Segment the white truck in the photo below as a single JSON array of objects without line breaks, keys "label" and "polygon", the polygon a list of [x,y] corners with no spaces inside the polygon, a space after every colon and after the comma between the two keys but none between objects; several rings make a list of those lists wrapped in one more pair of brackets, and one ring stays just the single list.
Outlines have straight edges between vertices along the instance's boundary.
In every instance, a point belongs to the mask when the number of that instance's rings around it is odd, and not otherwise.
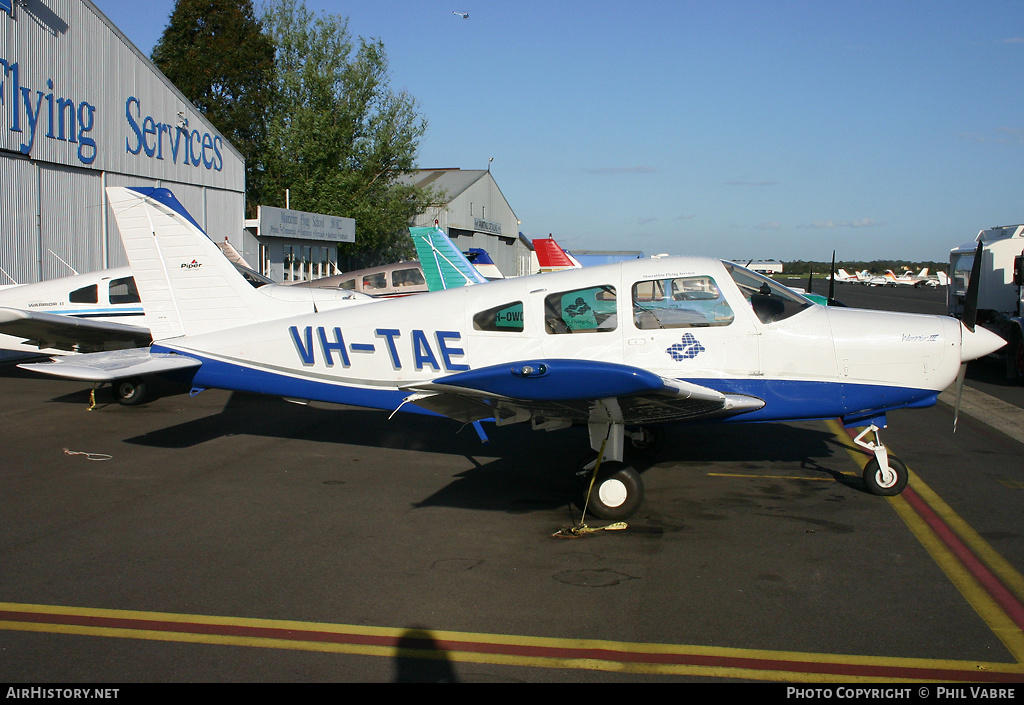
[{"label": "white truck", "polygon": [[966,294],[978,244],[982,244],[981,264],[977,310],[977,322],[1004,338],[1008,344],[999,354],[1006,356],[1007,377],[1024,380],[1024,336],[1022,332],[1022,285],[1024,281],[1024,224],[995,227],[980,231],[974,242],[953,248],[950,253],[949,282],[947,289],[947,308],[949,314],[959,318],[963,313]]}]

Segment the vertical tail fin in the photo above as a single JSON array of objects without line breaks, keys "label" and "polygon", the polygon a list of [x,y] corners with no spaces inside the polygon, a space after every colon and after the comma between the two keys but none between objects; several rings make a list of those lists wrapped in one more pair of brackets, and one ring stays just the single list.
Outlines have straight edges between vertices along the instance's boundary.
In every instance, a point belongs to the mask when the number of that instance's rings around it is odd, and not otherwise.
[{"label": "vertical tail fin", "polygon": [[155,341],[214,331],[258,321],[263,297],[246,281],[168,189],[107,187],[107,193],[145,310],[146,318]]},{"label": "vertical tail fin", "polygon": [[409,229],[422,267],[429,291],[434,291],[460,287],[475,284],[486,283],[487,279],[478,271],[439,227],[413,227]]}]

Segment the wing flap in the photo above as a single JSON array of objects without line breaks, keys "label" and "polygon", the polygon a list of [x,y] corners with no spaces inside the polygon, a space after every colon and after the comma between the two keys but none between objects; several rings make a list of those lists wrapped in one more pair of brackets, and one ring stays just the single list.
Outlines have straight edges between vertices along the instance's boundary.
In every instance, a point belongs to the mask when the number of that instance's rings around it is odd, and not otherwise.
[{"label": "wing flap", "polygon": [[148,348],[133,349],[103,352],[55,358],[45,363],[26,363],[18,365],[19,368],[65,378],[95,382],[109,382],[120,379],[157,374],[200,367],[202,363],[197,359],[173,353],[154,353]]}]

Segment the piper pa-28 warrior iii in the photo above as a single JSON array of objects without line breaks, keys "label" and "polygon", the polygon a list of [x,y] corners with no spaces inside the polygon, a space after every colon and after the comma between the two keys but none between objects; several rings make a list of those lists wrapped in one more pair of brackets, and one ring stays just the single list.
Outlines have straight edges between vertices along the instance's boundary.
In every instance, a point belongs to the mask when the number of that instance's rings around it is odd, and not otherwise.
[{"label": "piper pa-28 warrior iii", "polygon": [[155,341],[150,349],[75,356],[24,367],[75,379],[108,382],[143,371],[188,374],[195,389],[218,388],[398,411],[443,415],[465,423],[492,420],[499,426],[529,421],[535,429],[554,430],[577,424],[588,426],[592,459],[576,471],[592,473],[587,510],[600,518],[617,520],[631,515],[642,502],[643,482],[629,462],[628,446],[641,447],[653,437],[649,427],[662,422],[755,422],[839,418],[851,426],[866,426],[857,441],[875,455],[863,473],[868,490],[885,496],[903,491],[909,471],[877,438],[888,410],[932,405],[966,362],[996,350],[1005,343],[989,331],[951,318],[821,306],[739,265],[712,259],[667,257],[555,272],[282,318],[264,317],[252,288],[237,282],[234,268],[216,265],[226,260],[167,190],[107,188]]}]

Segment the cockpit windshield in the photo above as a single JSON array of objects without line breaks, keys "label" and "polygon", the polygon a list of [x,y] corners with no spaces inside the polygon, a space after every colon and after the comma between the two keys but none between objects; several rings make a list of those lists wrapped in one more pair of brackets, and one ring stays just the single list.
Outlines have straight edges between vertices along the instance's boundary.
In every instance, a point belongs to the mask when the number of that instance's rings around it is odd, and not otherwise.
[{"label": "cockpit windshield", "polygon": [[754,311],[761,323],[771,323],[786,319],[813,305],[813,302],[769,278],[730,262],[724,262],[725,267]]}]

